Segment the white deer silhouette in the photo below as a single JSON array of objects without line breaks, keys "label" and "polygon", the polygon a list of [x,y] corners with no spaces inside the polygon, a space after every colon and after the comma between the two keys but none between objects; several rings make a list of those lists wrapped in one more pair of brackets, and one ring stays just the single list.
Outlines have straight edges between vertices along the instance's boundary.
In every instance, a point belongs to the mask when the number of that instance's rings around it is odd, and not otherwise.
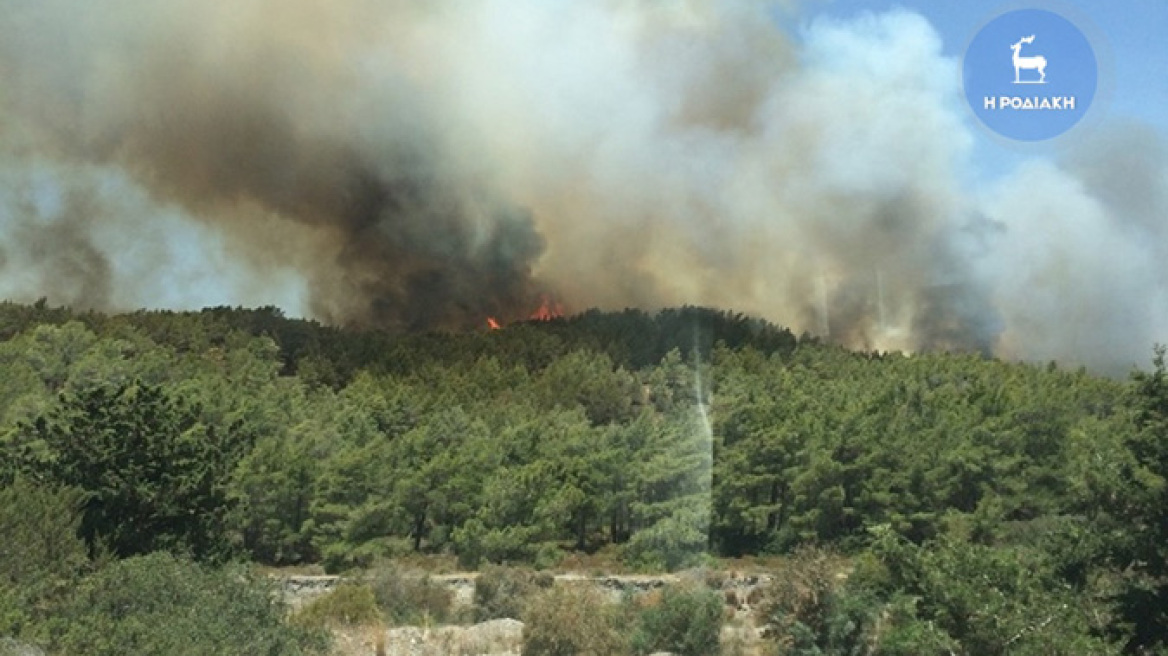
[{"label": "white deer silhouette", "polygon": [[[1021,38],[1020,41],[1010,46],[1013,52],[1013,63],[1015,70],[1015,84],[1034,83],[1042,84],[1045,83],[1045,69],[1047,62],[1045,58],[1041,56],[1021,57],[1020,51],[1023,44],[1030,44],[1035,40],[1035,35]],[[1020,80],[1020,71],[1024,69],[1031,70],[1037,70],[1041,76],[1039,80],[1024,82]]]}]

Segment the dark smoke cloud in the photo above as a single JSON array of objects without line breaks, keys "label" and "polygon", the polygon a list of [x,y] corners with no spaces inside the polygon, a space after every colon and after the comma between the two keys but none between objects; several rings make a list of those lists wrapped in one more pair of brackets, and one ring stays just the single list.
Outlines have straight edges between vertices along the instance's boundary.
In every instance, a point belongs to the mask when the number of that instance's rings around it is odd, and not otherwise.
[{"label": "dark smoke cloud", "polygon": [[[293,259],[308,281],[310,313],[328,321],[414,328],[477,325],[487,313],[518,313],[538,301],[529,270],[544,247],[529,215],[479,183],[443,166],[446,156],[421,93],[408,79],[397,77],[371,92],[349,72],[367,44],[346,42],[358,2],[332,11],[313,3],[242,2],[230,9],[192,2],[146,3],[121,1],[75,15],[76,2],[6,3],[0,30],[5,36],[5,70],[14,72],[10,114],[31,130],[29,147],[54,157],[119,167],[161,203],[176,203],[199,219],[216,224],[260,261]],[[257,215],[274,215],[293,226],[257,231]],[[57,222],[54,229],[60,238],[71,237],[70,224]]]},{"label": "dark smoke cloud", "polygon": [[[752,0],[547,2],[542,0],[325,0],[145,1],[0,0],[0,162],[13,171],[36,160],[52,183],[10,184],[0,196],[5,218],[5,277],[30,265],[12,254],[51,233],[64,265],[0,285],[10,295],[58,288],[63,301],[92,296],[91,305],[190,304],[218,279],[232,300],[286,298],[292,311],[334,322],[406,328],[479,326],[487,315],[522,318],[550,291],[570,308],[697,304],[731,307],[864,348],[962,349],[1023,358],[1077,360],[1105,369],[1144,359],[1168,313],[1168,297],[1154,262],[1165,254],[1166,159],[1158,134],[1132,125],[1082,143],[1061,161],[1033,159],[993,180],[971,184],[973,131],[959,91],[959,68],[924,18],[901,11],[803,23],[785,7]],[[13,195],[80,194],[93,186],[85,222],[59,220],[49,233]],[[147,265],[177,282],[188,270],[193,284],[148,287]],[[199,252],[207,262],[173,264],[185,252]],[[171,239],[144,234],[190,234],[186,250]],[[101,280],[105,254],[105,284],[82,291],[77,280]],[[800,25],[794,38],[776,25],[776,18]]]}]

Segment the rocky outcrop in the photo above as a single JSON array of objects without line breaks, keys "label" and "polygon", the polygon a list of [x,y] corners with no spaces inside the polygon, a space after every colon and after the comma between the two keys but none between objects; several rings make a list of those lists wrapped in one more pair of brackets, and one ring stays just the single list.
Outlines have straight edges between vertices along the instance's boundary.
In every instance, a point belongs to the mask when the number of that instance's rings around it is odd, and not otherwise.
[{"label": "rocky outcrop", "polygon": [[[637,594],[649,592],[680,581],[696,574],[634,575],[606,575],[596,576],[577,573],[564,573],[554,576],[555,583],[576,585],[587,584],[595,585],[615,601],[627,593]],[[286,600],[295,607],[333,588],[341,578],[336,576],[316,576],[292,575],[281,577]],[[725,593],[729,605],[740,609],[750,605],[758,590],[770,580],[771,576],[755,574],[727,574],[715,585]],[[453,592],[456,603],[469,606],[473,603],[474,585],[478,573],[459,573],[430,576],[432,580],[448,587]]]},{"label": "rocky outcrop", "polygon": [[307,602],[333,589],[341,578],[336,576],[290,575],[279,577],[285,601],[295,609]]}]

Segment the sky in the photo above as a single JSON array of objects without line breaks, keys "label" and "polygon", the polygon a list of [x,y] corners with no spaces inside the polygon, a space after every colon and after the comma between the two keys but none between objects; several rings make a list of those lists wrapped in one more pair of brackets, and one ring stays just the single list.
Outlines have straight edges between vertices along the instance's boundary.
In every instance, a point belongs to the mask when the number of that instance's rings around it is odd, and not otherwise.
[{"label": "sky", "polygon": [[808,19],[821,15],[848,17],[864,11],[883,12],[895,8],[907,9],[927,18],[943,39],[943,51],[946,55],[960,57],[971,38],[984,23],[1000,13],[1022,7],[1046,8],[1064,15],[1086,32],[1100,56],[1111,61],[1114,87],[1110,105],[1104,109],[1119,116],[1131,116],[1158,123],[1164,128],[1168,119],[1164,110],[1168,105],[1168,85],[1158,76],[1168,69],[1168,48],[1165,44],[1165,32],[1168,28],[1168,4],[1158,0],[1121,0],[1104,4],[1093,0],[1059,0],[1024,3],[965,2],[949,0],[812,0],[806,6]]},{"label": "sky", "polygon": [[865,12],[885,12],[897,9],[909,10],[926,18],[942,38],[944,55],[960,59],[978,29],[997,15],[1018,8],[1039,8],[1051,10],[1071,20],[1088,36],[1099,60],[1101,93],[1082,124],[1061,137],[1046,142],[1028,143],[1006,140],[986,131],[979,134],[976,147],[979,167],[990,172],[1015,164],[1026,156],[1049,155],[1107,121],[1134,119],[1155,127],[1162,134],[1168,134],[1168,84],[1164,76],[1168,66],[1168,3],[1161,0],[1121,0],[1114,2],[1100,2],[1093,0],[1042,0],[1035,2],[972,2],[956,0],[808,0],[795,24],[800,25],[826,16],[847,19]]}]

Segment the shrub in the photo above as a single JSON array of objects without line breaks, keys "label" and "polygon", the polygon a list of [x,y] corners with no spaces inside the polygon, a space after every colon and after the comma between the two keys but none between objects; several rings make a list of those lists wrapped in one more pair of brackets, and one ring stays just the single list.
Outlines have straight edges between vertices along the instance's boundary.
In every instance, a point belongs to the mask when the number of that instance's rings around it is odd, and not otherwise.
[{"label": "shrub", "polygon": [[[0,583],[0,636],[20,635],[26,625],[30,622],[31,618],[27,610],[27,606],[16,588]],[[4,654],[3,650],[0,650],[0,656]]]},{"label": "shrub", "polygon": [[524,611],[524,637],[523,656],[611,656],[628,653],[629,646],[620,629],[620,616],[617,608],[606,601],[600,592],[588,585],[557,585],[532,596]]},{"label": "shrub", "polygon": [[817,549],[805,548],[795,553],[765,591],[762,606],[762,617],[766,627],[766,635],[783,647],[783,653],[802,655],[829,653],[849,654],[860,653],[878,606],[866,593],[853,592],[844,588],[841,574],[842,564],[838,558]]},{"label": "shrub", "polygon": [[886,565],[897,597],[910,598],[912,603],[901,602],[882,640],[903,645],[899,653],[920,653],[926,639],[930,643],[948,642],[966,653],[989,654],[1006,653],[1107,654],[1120,652],[1119,646],[1103,636],[1106,627],[1113,625],[1114,604],[1105,589],[1073,588],[1058,573],[1050,554],[1029,547],[977,545],[944,538],[924,545],[914,545],[886,531],[877,536],[873,549]]},{"label": "shrub", "polygon": [[79,536],[81,494],[68,488],[48,488],[35,485],[22,478],[17,478],[10,486],[0,489],[0,607],[0,635],[18,635],[50,604],[60,601],[74,585],[87,561],[85,544]]},{"label": "shrub", "polygon": [[451,619],[453,607],[453,593],[446,587],[423,574],[406,573],[394,566],[383,566],[373,571],[368,580],[377,604],[384,614],[385,620],[392,625],[421,625],[446,622]]},{"label": "shrub", "polygon": [[122,656],[130,653],[142,656],[236,654],[281,654],[296,655],[324,653],[327,646],[327,634],[285,622],[286,611],[270,582],[252,579],[244,569],[233,567],[213,569],[162,552],[115,562],[84,580],[70,602],[48,623],[52,651],[79,656]]},{"label": "shrub", "polygon": [[564,552],[557,543],[547,542],[536,547],[534,559],[532,564],[535,569],[540,570],[549,570],[560,566],[564,559]]},{"label": "shrub", "polygon": [[101,541],[120,557],[160,550],[191,554],[202,560],[221,560],[234,550],[224,519],[232,506],[226,488],[233,466],[246,446],[237,425],[226,431],[202,424],[199,407],[187,403],[162,387],[133,382],[63,394],[55,409],[35,421],[20,426],[18,432],[25,444],[39,446],[17,452],[18,468],[55,483],[81,488],[87,497],[80,529],[92,548]]},{"label": "shrub", "polygon": [[637,620],[637,628],[632,639],[633,652],[637,654],[647,654],[659,651],[665,651],[684,656],[714,656],[720,653],[720,637],[723,618],[723,596],[705,585],[691,583],[667,586],[662,591],[658,602],[642,609]]},{"label": "shrub", "polygon": [[671,571],[704,564],[708,540],[704,516],[694,511],[680,511],[659,521],[650,527],[635,533],[625,547],[623,556],[627,563],[637,569],[645,571]]},{"label": "shrub", "polygon": [[296,622],[305,626],[319,628],[327,628],[333,626],[352,626],[372,623],[378,621],[380,614],[373,591],[368,586],[352,583],[342,583],[331,591],[311,601],[298,611],[294,617]]},{"label": "shrub", "polygon": [[530,596],[540,590],[550,587],[554,581],[553,576],[546,574],[537,574],[528,570],[496,566],[486,567],[475,581],[474,598],[476,621],[504,618],[521,619],[524,605]]}]

